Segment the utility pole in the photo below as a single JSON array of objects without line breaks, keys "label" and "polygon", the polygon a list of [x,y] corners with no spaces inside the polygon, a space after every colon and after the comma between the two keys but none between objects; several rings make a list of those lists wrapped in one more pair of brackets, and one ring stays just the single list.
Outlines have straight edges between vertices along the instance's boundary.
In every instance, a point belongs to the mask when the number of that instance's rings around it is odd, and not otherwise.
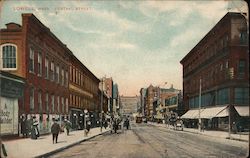
[{"label": "utility pole", "polygon": [[201,109],[201,87],[202,79],[200,78],[199,92],[199,116],[198,114],[199,120],[198,126],[199,125],[198,127],[200,133],[201,131],[201,115],[200,117]]},{"label": "utility pole", "polygon": [[102,85],[101,92],[101,126],[100,130],[102,133],[103,119],[103,82],[104,82],[102,77],[101,82],[101,87]]}]

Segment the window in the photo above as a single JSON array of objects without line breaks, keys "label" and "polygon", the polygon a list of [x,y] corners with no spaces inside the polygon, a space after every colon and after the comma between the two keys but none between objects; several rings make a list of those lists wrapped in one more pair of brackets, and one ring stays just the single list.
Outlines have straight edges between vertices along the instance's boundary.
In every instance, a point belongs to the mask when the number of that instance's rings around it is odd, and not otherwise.
[{"label": "window", "polygon": [[61,85],[63,86],[65,84],[64,81],[64,69],[62,69],[61,72]]},{"label": "window", "polygon": [[34,88],[32,88],[34,87],[30,88],[30,111],[34,111]]},{"label": "window", "polygon": [[33,48],[30,48],[29,57],[29,72],[34,72],[34,52]]},{"label": "window", "polygon": [[52,111],[54,114],[55,108],[55,99],[53,94],[51,97],[51,105]]},{"label": "window", "polygon": [[16,54],[17,50],[17,47],[15,45],[11,44],[6,44],[1,46],[1,54],[2,62],[1,67],[2,69],[15,70],[17,69],[16,60],[18,59],[16,58],[17,52]]},{"label": "window", "polygon": [[69,72],[65,71],[65,86],[68,87],[68,73]]},{"label": "window", "polygon": [[248,35],[247,37],[247,31],[241,31],[239,35],[240,43],[241,44],[247,44],[247,39]]},{"label": "window", "polygon": [[49,62],[48,58],[45,58],[45,78],[48,79],[49,79]]},{"label": "window", "polygon": [[49,96],[47,92],[45,96],[45,101],[46,111],[48,114],[49,110]]},{"label": "window", "polygon": [[51,80],[54,81],[54,70],[55,72],[54,67],[54,62],[51,62],[51,70],[50,68],[51,72],[51,76],[50,74],[51,77]]},{"label": "window", "polygon": [[42,110],[42,94],[40,90],[38,93],[38,103],[39,111],[41,114]]},{"label": "window", "polygon": [[38,76],[42,76],[42,54],[40,53],[38,53]]},{"label": "window", "polygon": [[66,98],[65,103],[66,107],[65,111],[66,109],[66,113],[68,113],[68,98]]},{"label": "window", "polygon": [[60,112],[60,98],[61,97],[57,96],[57,112]]},{"label": "window", "polygon": [[227,59],[225,63],[225,68],[228,69],[229,67],[229,63]]},{"label": "window", "polygon": [[64,104],[64,98],[62,96],[61,100],[62,106],[62,113],[64,113],[64,107],[65,109]]},{"label": "window", "polygon": [[247,88],[235,88],[235,96],[234,100],[235,104],[247,104],[248,106],[249,102],[249,89]]},{"label": "window", "polygon": [[218,91],[216,99],[216,104],[219,105],[228,104],[229,102],[229,89],[227,88],[223,89],[222,89]]},{"label": "window", "polygon": [[242,78],[243,78],[245,74],[245,70],[246,64],[245,60],[240,60],[238,66],[238,72],[239,76],[237,77]]},{"label": "window", "polygon": [[59,82],[59,65],[57,65],[56,68],[56,72],[55,79],[58,84]]}]

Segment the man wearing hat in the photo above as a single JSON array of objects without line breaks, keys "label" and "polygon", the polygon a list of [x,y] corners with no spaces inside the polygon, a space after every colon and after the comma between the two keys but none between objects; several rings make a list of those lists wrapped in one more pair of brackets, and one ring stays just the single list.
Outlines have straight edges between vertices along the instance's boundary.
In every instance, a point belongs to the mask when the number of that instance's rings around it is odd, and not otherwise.
[{"label": "man wearing hat", "polygon": [[51,130],[53,142],[54,145],[54,142],[57,143],[58,137],[58,135],[60,131],[60,125],[57,123],[58,119],[53,118],[53,123],[51,127]]}]

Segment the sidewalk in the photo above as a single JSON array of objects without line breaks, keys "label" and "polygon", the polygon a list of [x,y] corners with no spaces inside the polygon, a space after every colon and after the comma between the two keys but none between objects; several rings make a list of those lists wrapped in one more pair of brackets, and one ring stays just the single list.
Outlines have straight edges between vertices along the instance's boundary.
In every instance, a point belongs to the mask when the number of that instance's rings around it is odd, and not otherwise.
[{"label": "sidewalk", "polygon": [[69,147],[94,137],[102,134],[109,131],[111,129],[107,128],[106,131],[103,127],[102,132],[101,134],[100,129],[100,127],[96,128],[92,128],[89,133],[87,137],[84,137],[84,130],[72,131],[68,137],[65,133],[63,133],[59,134],[58,138],[58,142],[57,144],[53,144],[52,139],[52,134],[48,135],[40,136],[37,140],[33,140],[29,138],[19,139],[15,140],[3,141],[7,150],[8,158],[13,158],[24,157],[28,158],[35,157],[47,157],[51,154]]},{"label": "sidewalk", "polygon": [[[190,128],[183,128],[184,133],[185,132],[189,132],[191,133],[204,135],[214,137],[228,139],[229,135],[228,132],[224,131],[216,131],[208,130],[204,130],[204,132],[199,132],[198,129]],[[247,133],[231,134],[231,138],[232,140],[236,140],[240,141],[249,142],[249,134],[247,131]],[[148,124],[149,124],[160,127],[164,127],[169,129],[173,129],[174,128],[169,125],[168,127],[166,124],[160,124],[152,122],[148,122]]]}]

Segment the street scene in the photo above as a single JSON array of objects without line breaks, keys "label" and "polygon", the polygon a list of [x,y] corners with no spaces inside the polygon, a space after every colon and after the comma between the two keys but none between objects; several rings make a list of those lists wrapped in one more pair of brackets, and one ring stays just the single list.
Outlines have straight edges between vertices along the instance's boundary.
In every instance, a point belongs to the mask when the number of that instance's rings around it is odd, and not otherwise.
[{"label": "street scene", "polygon": [[90,158],[95,158],[100,157],[107,158],[111,157],[132,158],[144,157],[145,158],[154,158],[181,157],[191,157],[195,158],[206,157],[245,157],[247,154],[248,147],[246,142],[241,142],[229,140],[225,140],[220,138],[211,137],[200,135],[195,135],[192,133],[180,131],[175,131],[165,127],[158,127],[154,125],[148,124],[131,124],[131,130],[120,131],[118,135],[114,135],[107,133],[103,135],[82,143],[71,148],[65,150],[52,156],[52,158],[67,157],[82,157],[86,156]]},{"label": "street scene", "polygon": [[244,0],[192,1],[159,1],[155,0],[147,1],[59,1],[21,1],[0,1],[0,152],[1,158],[66,157],[156,158],[202,157],[213,158],[249,157],[250,122],[249,107],[249,13],[247,4]]}]

